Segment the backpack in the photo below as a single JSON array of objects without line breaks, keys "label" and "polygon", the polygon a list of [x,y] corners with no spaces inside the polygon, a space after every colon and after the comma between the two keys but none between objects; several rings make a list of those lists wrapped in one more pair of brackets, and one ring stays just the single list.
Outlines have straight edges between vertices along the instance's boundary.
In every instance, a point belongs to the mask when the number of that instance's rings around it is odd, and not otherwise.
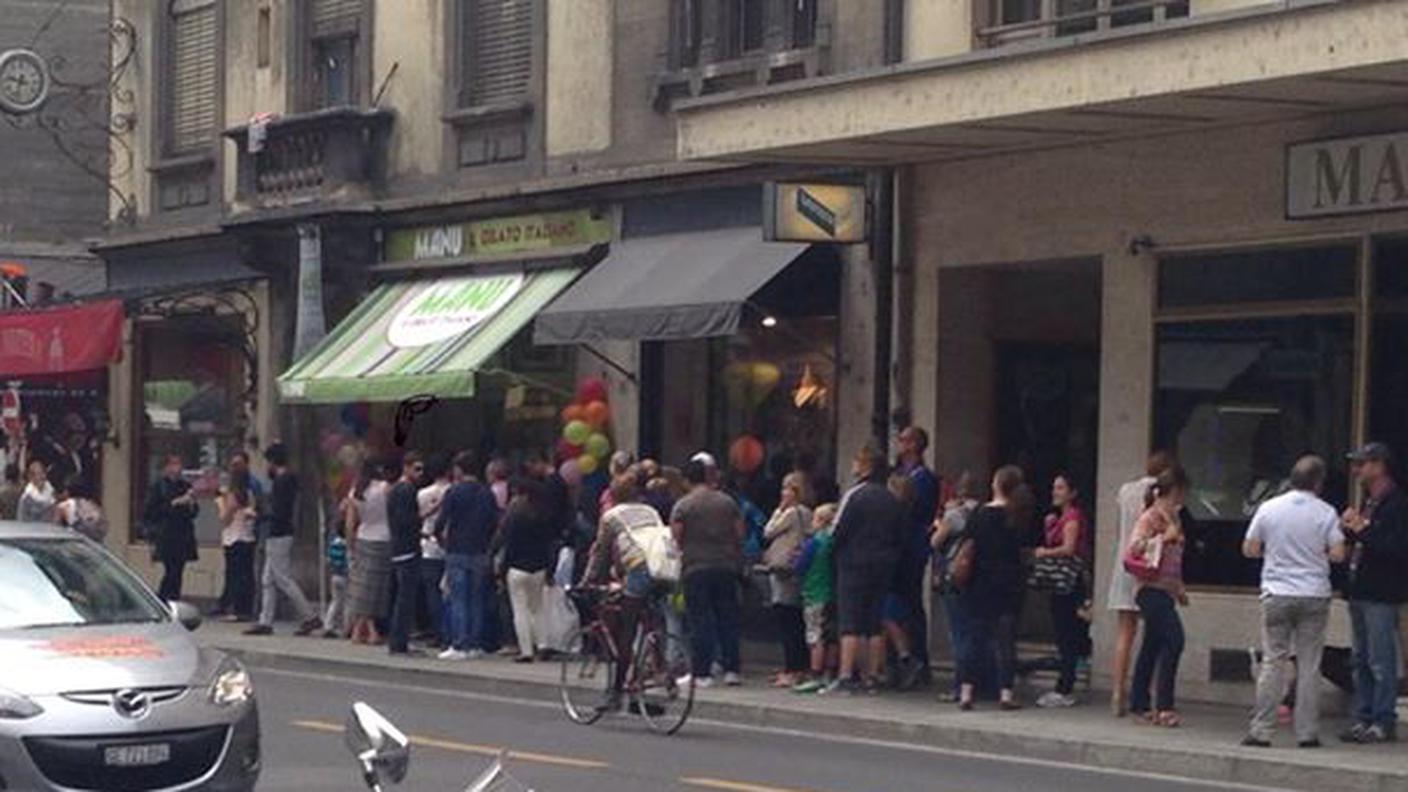
[{"label": "backpack", "polygon": [[680,581],[682,562],[681,553],[668,526],[663,523],[654,508],[641,504],[623,504],[610,509],[605,516],[618,522],[621,528],[616,536],[617,552],[622,559],[634,556],[643,558],[650,577],[657,582],[674,583]]}]

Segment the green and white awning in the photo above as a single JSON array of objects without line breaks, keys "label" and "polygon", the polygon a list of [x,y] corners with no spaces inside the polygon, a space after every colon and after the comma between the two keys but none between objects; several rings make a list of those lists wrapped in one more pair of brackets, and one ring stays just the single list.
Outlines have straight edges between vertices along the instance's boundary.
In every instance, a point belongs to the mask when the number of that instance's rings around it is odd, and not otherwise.
[{"label": "green and white awning", "polygon": [[425,280],[390,283],[378,287],[318,345],[278,379],[281,396],[286,403],[341,403],[363,401],[398,401],[426,393],[448,399],[473,396],[475,371],[576,278],[580,271],[576,266],[550,269],[453,275]]}]

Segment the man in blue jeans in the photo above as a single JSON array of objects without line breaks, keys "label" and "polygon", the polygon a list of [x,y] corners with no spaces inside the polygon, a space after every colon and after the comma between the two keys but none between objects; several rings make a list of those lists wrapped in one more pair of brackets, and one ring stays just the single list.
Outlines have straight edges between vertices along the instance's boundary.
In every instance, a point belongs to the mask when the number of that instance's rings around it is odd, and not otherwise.
[{"label": "man in blue jeans", "polygon": [[686,464],[684,474],[693,489],[674,506],[670,523],[674,537],[681,550],[686,611],[691,635],[693,676],[698,687],[708,687],[713,684],[712,667],[717,646],[725,676],[725,685],[740,685],[740,575],[742,559],[742,544],[746,531],[742,514],[733,498],[715,488],[708,463],[712,458],[697,458]]},{"label": "man in blue jeans", "polygon": [[1400,606],[1408,600],[1408,525],[1408,498],[1399,488],[1393,476],[1393,458],[1386,444],[1370,443],[1349,456],[1366,498],[1361,508],[1347,508],[1341,519],[1350,547],[1350,575],[1347,587],[1353,635],[1355,682],[1354,724],[1340,736],[1346,742],[1373,744],[1396,740],[1396,703],[1399,667],[1398,648],[1398,622]]},{"label": "man in blue jeans", "polygon": [[454,460],[455,482],[445,494],[436,523],[437,540],[445,550],[446,571],[449,580],[450,644],[438,657],[445,660],[466,660],[482,656],[487,602],[492,593],[490,546],[499,518],[498,505],[491,490],[478,479],[474,454],[462,451]]}]

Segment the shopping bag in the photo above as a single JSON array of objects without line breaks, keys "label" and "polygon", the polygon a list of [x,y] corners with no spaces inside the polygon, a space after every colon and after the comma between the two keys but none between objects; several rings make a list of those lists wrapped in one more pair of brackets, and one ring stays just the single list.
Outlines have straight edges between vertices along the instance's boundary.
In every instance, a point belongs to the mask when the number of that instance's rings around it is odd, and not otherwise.
[{"label": "shopping bag", "polygon": [[563,547],[559,553],[552,580],[552,585],[561,589],[566,589],[572,585],[575,562],[575,553],[571,547]]},{"label": "shopping bag", "polygon": [[538,631],[542,648],[560,652],[571,652],[577,650],[571,643],[579,625],[579,617],[575,607],[568,597],[565,588],[555,585],[544,588],[542,608],[539,620]]}]

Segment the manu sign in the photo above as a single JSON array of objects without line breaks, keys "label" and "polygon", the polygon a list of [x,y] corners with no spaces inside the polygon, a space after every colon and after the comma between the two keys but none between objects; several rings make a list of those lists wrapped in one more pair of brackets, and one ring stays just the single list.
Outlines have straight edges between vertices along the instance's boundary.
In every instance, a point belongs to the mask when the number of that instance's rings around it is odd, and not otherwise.
[{"label": "manu sign", "polygon": [[1288,146],[1286,158],[1286,216],[1291,219],[1402,209],[1408,209],[1408,174],[1403,167],[1408,164],[1408,132],[1303,143]]},{"label": "manu sign", "polygon": [[496,314],[521,291],[526,278],[522,272],[506,274],[452,277],[427,282],[412,290],[410,299],[406,301],[388,326],[387,340],[394,347],[402,349],[422,347],[465,334]]},{"label": "manu sign", "polygon": [[405,262],[466,257],[529,253],[539,250],[549,254],[555,249],[611,242],[613,225],[609,216],[600,216],[589,210],[571,210],[470,221],[449,225],[389,230],[386,237],[386,261]]}]

